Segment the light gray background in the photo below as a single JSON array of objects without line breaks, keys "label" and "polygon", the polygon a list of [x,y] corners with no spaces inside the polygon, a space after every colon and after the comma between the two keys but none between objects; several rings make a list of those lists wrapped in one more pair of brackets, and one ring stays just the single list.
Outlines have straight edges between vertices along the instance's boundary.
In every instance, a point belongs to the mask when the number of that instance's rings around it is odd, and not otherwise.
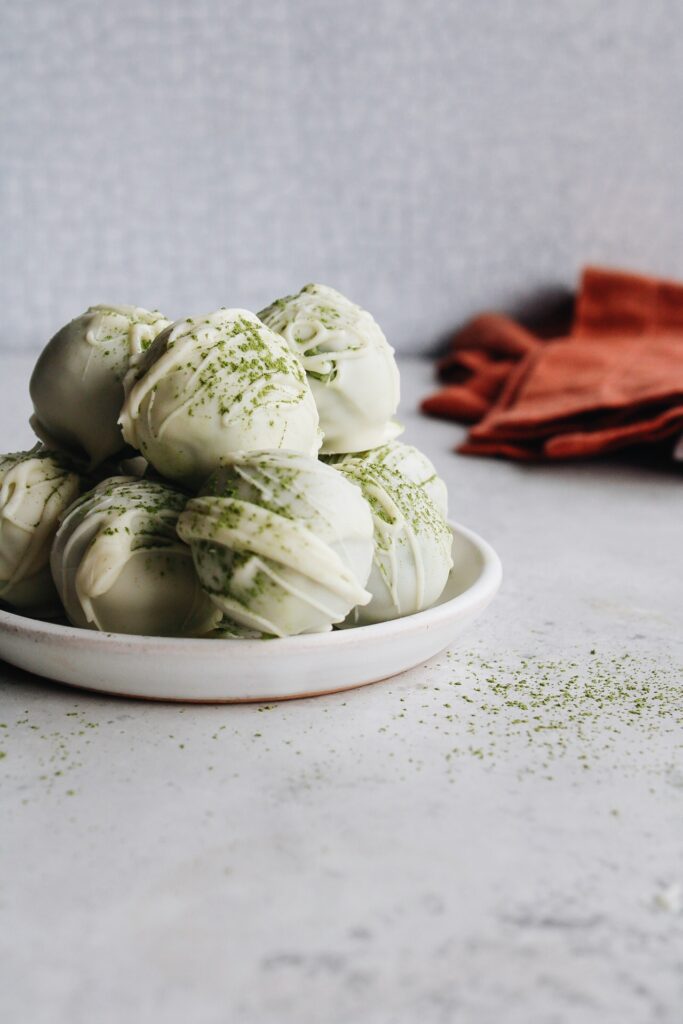
[{"label": "light gray background", "polygon": [[117,301],[156,306],[173,318],[229,304],[256,308],[314,278],[335,285],[373,311],[398,349],[425,352],[453,325],[483,305],[519,310],[539,291],[570,288],[583,261],[597,261],[683,276],[683,147],[681,137],[683,86],[683,7],[674,0],[498,0],[491,2],[432,0],[259,0],[111,0],[2,0],[0,99],[2,115],[1,194],[0,345],[9,349],[39,347],[59,325],[95,301]]}]

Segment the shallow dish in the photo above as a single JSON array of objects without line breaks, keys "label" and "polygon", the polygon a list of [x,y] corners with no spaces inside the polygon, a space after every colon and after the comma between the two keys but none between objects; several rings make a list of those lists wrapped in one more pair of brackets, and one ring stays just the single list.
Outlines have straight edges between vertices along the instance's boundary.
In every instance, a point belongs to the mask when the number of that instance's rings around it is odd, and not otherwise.
[{"label": "shallow dish", "polygon": [[60,682],[110,694],[160,700],[212,702],[268,701],[317,695],[354,688],[392,676],[424,662],[450,644],[456,636],[486,608],[499,588],[503,572],[497,555],[489,545],[470,530],[452,522],[454,566],[440,601],[429,609],[401,619],[350,629],[272,640],[162,638],[103,633],[41,621],[0,610],[0,657],[23,669]]}]

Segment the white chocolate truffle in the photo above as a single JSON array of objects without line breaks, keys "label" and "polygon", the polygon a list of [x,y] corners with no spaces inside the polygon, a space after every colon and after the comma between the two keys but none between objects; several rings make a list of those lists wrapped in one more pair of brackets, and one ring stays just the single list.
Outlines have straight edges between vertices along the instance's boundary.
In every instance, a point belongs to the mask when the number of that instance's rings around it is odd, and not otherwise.
[{"label": "white chocolate truffle", "polygon": [[118,633],[164,636],[195,636],[205,634],[217,625],[221,616],[200,587],[189,548],[181,542],[176,533],[177,519],[187,497],[165,485],[132,477],[114,477],[103,481],[74,504],[64,518],[53,545],[51,564],[54,579],[69,619],[76,626]]},{"label": "white chocolate truffle", "polygon": [[443,515],[421,486],[408,480],[401,472],[385,463],[372,463],[360,458],[350,458],[339,461],[338,470],[359,486],[372,511],[375,546],[372,569],[366,586],[373,598],[367,605],[354,609],[346,625],[362,625],[385,621],[412,614],[429,607],[439,598],[446,584],[452,564],[452,535]]},{"label": "white chocolate truffle", "polygon": [[396,436],[403,429],[392,420],[399,403],[399,376],[393,350],[373,317],[332,288],[318,284],[308,284],[297,295],[281,298],[258,314],[262,321],[283,337],[304,366],[317,405],[324,437],[322,453],[337,453],[363,451],[380,445]]},{"label": "white chocolate truffle", "polygon": [[0,600],[23,610],[47,613],[58,608],[59,603],[49,567],[50,550],[62,513],[80,495],[81,487],[79,476],[70,470],[60,454],[37,449],[0,456]]},{"label": "white chocolate truffle", "polygon": [[86,457],[92,467],[123,450],[124,441],[117,421],[124,397],[123,380],[131,365],[169,323],[161,314],[137,307],[98,305],[71,321],[52,338],[39,357],[31,378],[30,391],[35,411],[31,423],[36,434],[49,446],[63,448]]},{"label": "white chocolate truffle", "polygon": [[341,622],[353,607],[371,599],[364,588],[373,556],[373,528],[371,512],[359,489],[329,465],[294,452],[270,451],[233,456],[230,465],[216,472],[206,483],[203,495],[190,501],[177,524],[180,536],[191,545],[197,571],[205,589],[227,618],[249,629],[280,637],[329,629],[331,624]]},{"label": "white chocolate truffle", "polygon": [[397,441],[392,441],[373,450],[360,453],[329,457],[330,464],[338,466],[341,462],[359,459],[370,465],[384,465],[392,472],[399,472],[411,482],[421,487],[427,494],[445,518],[448,513],[448,495],[445,483],[438,475],[434,466],[429,458],[414,446]]},{"label": "white chocolate truffle", "polygon": [[235,451],[285,448],[315,456],[320,445],[317,408],[301,367],[282,339],[263,325],[253,313],[238,309],[223,309],[208,315],[177,322],[160,335],[127,381],[127,396],[121,412],[120,421],[125,439],[142,453],[163,476],[190,486],[198,486]]}]

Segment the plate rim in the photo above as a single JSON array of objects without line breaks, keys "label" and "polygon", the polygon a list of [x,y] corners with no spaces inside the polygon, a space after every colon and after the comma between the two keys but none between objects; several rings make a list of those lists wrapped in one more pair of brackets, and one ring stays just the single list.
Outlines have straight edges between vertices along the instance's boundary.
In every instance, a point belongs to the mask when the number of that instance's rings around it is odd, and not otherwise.
[{"label": "plate rim", "polygon": [[[412,614],[383,622],[318,633],[304,634],[280,638],[256,639],[232,638],[211,638],[212,645],[237,645],[241,654],[272,656],[272,643],[309,650],[324,647],[342,647],[357,640],[359,629],[365,639],[387,639],[398,633],[404,634],[410,629],[418,630],[422,627],[450,618],[460,605],[471,605],[475,607],[482,601],[489,602],[495,595],[501,585],[503,573],[501,560],[493,547],[476,532],[452,519],[447,519],[448,525],[454,535],[459,534],[472,543],[482,557],[482,571],[474,582],[461,593],[442,603]],[[60,639],[65,642],[107,647],[113,643],[131,648],[168,650],[194,648],[198,651],[206,648],[207,637],[168,637],[106,632],[32,618],[18,613],[0,609],[0,632],[10,632],[40,639]]]}]

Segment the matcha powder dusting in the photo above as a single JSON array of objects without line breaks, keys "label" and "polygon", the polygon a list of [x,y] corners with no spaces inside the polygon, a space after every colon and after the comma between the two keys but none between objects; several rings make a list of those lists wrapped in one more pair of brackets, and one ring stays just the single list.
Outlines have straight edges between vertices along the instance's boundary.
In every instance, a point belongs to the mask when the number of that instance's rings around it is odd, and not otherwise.
[{"label": "matcha powder dusting", "polygon": [[[593,651],[569,660],[516,656],[505,658],[470,652],[453,652],[424,668],[428,680],[416,689],[406,678],[406,685],[392,691],[399,705],[381,733],[430,757],[436,753],[445,758],[449,774],[455,777],[473,760],[491,770],[552,778],[553,764],[570,761],[583,773],[608,762],[624,774],[640,772],[645,763],[648,771],[671,772],[681,760],[683,749],[683,669],[672,663],[662,663],[628,654],[602,655]],[[439,734],[428,755],[424,744],[425,731]]]}]

